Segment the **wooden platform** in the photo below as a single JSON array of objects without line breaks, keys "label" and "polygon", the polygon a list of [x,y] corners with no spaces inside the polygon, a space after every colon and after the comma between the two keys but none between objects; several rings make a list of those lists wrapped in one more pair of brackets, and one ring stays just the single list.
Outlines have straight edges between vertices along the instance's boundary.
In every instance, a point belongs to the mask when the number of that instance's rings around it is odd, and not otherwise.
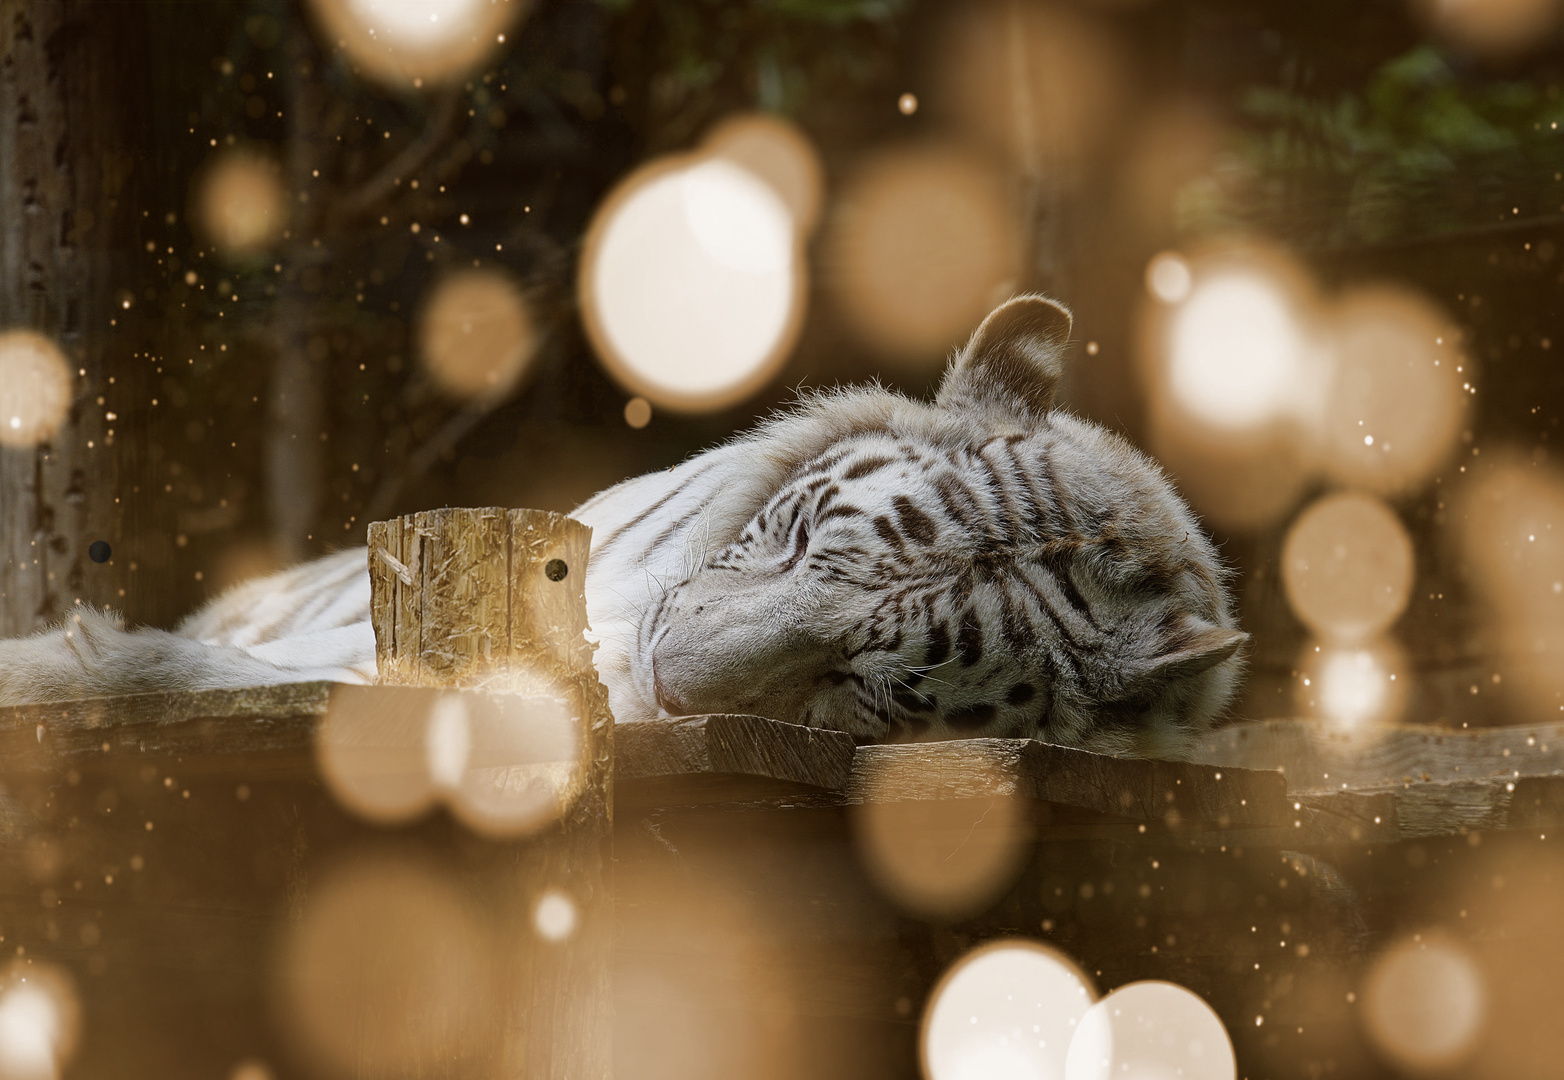
[{"label": "wooden platform", "polygon": [[[777,808],[855,804],[874,799],[958,798],[1003,793],[1069,811],[1057,823],[1074,828],[1091,819],[1106,835],[1167,835],[1206,840],[1227,832],[1304,849],[1344,842],[1367,843],[1495,830],[1558,827],[1564,822],[1564,724],[1467,732],[1398,726],[1367,742],[1324,733],[1313,723],[1281,721],[1233,725],[1204,738],[1193,764],[1120,759],[1028,740],[990,738],[859,748],[848,735],[740,715],[716,715],[620,725],[615,734],[616,804],[638,811],[723,804]],[[152,694],[0,709],[2,772],[56,771],[104,754],[147,753],[180,758],[187,769],[214,768],[256,775],[310,768],[314,729],[329,707],[333,684],[316,682],[237,690]],[[469,694],[482,692],[397,688],[399,695]],[[895,773],[897,785],[887,791],[869,782],[878,773]]]},{"label": "wooden platform", "polygon": [[[1477,733],[1393,729],[1368,746],[1281,722],[1224,729],[1202,743],[1203,764],[1120,760],[1025,740],[988,739],[859,748],[849,737],[748,716],[717,715],[619,726],[614,732],[617,1076],[655,1078],[671,1032],[694,1032],[711,1045],[686,1076],[893,1077],[915,1072],[916,1018],[941,971],[975,943],[1015,934],[1048,941],[1078,960],[1105,990],[1135,978],[1168,978],[1202,993],[1228,1024],[1248,1076],[1388,1075],[1365,1048],[1343,982],[1372,949],[1477,863],[1530,843],[1564,821],[1564,726]],[[497,911],[515,905],[514,842],[480,838],[439,809],[392,829],[359,822],[329,796],[315,763],[313,736],[331,706],[333,686],[315,683],[247,690],[151,695],[0,710],[0,948],[65,964],[81,986],[84,1040],[72,1076],[226,1075],[241,1056],[259,1057],[279,1076],[307,1075],[298,1050],[272,1023],[275,942],[323,880],[364,851],[391,851],[437,869]],[[860,839],[863,807],[932,804],[954,807],[957,841],[983,827],[998,802],[1017,807],[1023,854],[991,906],[953,920],[910,913],[865,866]],[[429,1067],[426,1075],[498,1076],[479,1057]],[[428,701],[482,692],[397,687],[385,691]]]}]

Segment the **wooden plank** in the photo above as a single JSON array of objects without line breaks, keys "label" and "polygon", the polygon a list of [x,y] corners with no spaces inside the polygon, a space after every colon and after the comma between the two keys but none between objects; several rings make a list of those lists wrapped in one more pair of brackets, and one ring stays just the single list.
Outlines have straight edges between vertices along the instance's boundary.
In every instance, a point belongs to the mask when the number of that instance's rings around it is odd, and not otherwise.
[{"label": "wooden plank", "polygon": [[1545,831],[1564,829],[1564,777],[1523,777],[1514,781],[1515,787],[1509,803],[1508,827],[1512,829]]},{"label": "wooden plank", "polygon": [[1235,724],[1211,733],[1198,744],[1194,759],[1219,765],[1280,770],[1287,776],[1289,789],[1298,791],[1372,788],[1415,781],[1477,779],[1485,777],[1543,775],[1564,771],[1564,723],[1478,730],[1461,730],[1399,725],[1357,735],[1333,731],[1314,721],[1286,720]]},{"label": "wooden plank", "polygon": [[1282,825],[1288,817],[1284,778],[1278,773],[1183,763],[1117,758],[1026,739],[972,739],[905,745],[863,747],[857,752],[848,798],[852,802],[971,798],[998,794],[1073,808],[1133,822],[1157,822],[1172,828],[1222,828]]},{"label": "wooden plank", "polygon": [[322,681],[227,690],[153,693],[0,708],[0,755],[8,772],[59,768],[65,761],[119,751],[226,760],[234,773],[271,770],[278,754],[292,761],[311,750],[315,726],[326,713],[334,684]]},{"label": "wooden plank", "polygon": [[616,766],[620,783],[650,778],[709,773],[733,774],[776,779],[828,790],[845,789],[851,774],[855,748],[852,737],[840,732],[817,729],[741,714],[717,714],[676,719],[640,722],[619,726]]},{"label": "wooden plank", "polygon": [[1294,836],[1277,838],[1281,846],[1313,847],[1350,843],[1370,844],[1400,839],[1396,799],[1391,792],[1366,793],[1346,791],[1319,793],[1295,793],[1290,796],[1294,811]]},{"label": "wooden plank", "polygon": [[779,805],[813,793],[839,793],[850,780],[855,748],[853,739],[844,733],[800,726],[749,715],[718,714],[620,725],[615,732],[616,799],[621,806],[641,812],[655,808],[720,804],[754,804]]}]

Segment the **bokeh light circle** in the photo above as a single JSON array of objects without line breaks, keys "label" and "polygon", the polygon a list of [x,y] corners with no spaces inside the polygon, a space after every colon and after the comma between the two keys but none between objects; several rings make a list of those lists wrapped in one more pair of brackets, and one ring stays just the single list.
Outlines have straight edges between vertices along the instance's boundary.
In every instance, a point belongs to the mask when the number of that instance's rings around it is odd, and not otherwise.
[{"label": "bokeh light circle", "polygon": [[1193,283],[1189,262],[1176,252],[1162,252],[1148,262],[1145,275],[1147,287],[1151,294],[1164,303],[1173,304],[1182,302],[1188,297]]},{"label": "bokeh light circle", "polygon": [[1442,1071],[1458,1065],[1473,1053],[1487,1025],[1488,991],[1477,963],[1468,950],[1456,940],[1436,933],[1422,934],[1398,942],[1376,959],[1363,987],[1363,1021],[1374,1044],[1384,1056],[1400,1068],[1419,1073]]},{"label": "bokeh light circle", "polygon": [[925,1080],[1063,1080],[1071,1038],[1096,997],[1089,980],[1067,957],[1043,945],[1015,939],[994,943],[967,954],[948,970],[932,992],[923,1017],[920,1052]]},{"label": "bokeh light circle", "polygon": [[840,197],[829,246],[830,283],[846,321],[864,341],[891,357],[924,362],[937,361],[1009,293],[1018,269],[1017,226],[1001,182],[969,150],[939,145],[901,148],[875,156],[848,182]]},{"label": "bokeh light circle", "polygon": [[1455,325],[1427,299],[1400,286],[1369,286],[1351,290],[1337,302],[1329,317],[1329,372],[1326,389],[1311,420],[1321,465],[1330,477],[1388,495],[1410,490],[1427,480],[1455,447],[1468,412],[1474,376],[1469,358],[1462,356]]},{"label": "bokeh light circle", "polygon": [[337,44],[357,68],[376,80],[394,85],[458,79],[495,50],[509,30],[530,10],[532,0],[311,0],[310,5],[327,39]]},{"label": "bokeh light circle", "polygon": [[1414,554],[1410,537],[1396,514],[1377,497],[1350,491],[1327,496],[1310,504],[1290,527],[1282,552],[1282,578],[1289,602],[1296,616],[1319,637],[1344,642],[1362,642],[1382,634],[1401,616],[1409,600],[1414,571]]},{"label": "bokeh light circle", "polygon": [[576,906],[569,896],[559,890],[549,889],[540,896],[533,907],[533,925],[537,933],[547,941],[556,942],[564,941],[574,933],[579,918]]},{"label": "bokeh light circle", "polygon": [[809,1043],[820,1036],[813,1010],[819,985],[799,971],[793,937],[777,937],[776,914],[792,909],[790,886],[778,880],[784,901],[767,888],[758,889],[752,872],[727,861],[721,870],[710,860],[676,866],[664,859],[648,860],[622,854],[616,865],[616,895],[635,899],[615,905],[613,954],[615,1080],[740,1080],[814,1075],[801,1059],[819,1061]]},{"label": "bokeh light circle", "polygon": [[1307,644],[1299,660],[1297,692],[1300,708],[1307,714],[1318,716],[1340,734],[1370,736],[1399,718],[1407,694],[1406,667],[1401,650],[1389,639],[1355,645]]},{"label": "bokeh light circle", "polygon": [[516,676],[517,693],[441,693],[421,687],[338,685],[316,736],[316,753],[326,785],[340,803],[363,818],[383,825],[411,821],[439,800],[461,821],[484,835],[507,837],[531,834],[557,821],[577,799],[585,782],[583,729],[574,696],[554,686],[546,677]]},{"label": "bokeh light circle", "polygon": [[1478,52],[1494,56],[1503,56],[1523,51],[1548,39],[1559,20],[1558,0],[1412,0],[1413,9],[1440,35]]},{"label": "bokeh light circle", "polygon": [[635,397],[627,401],[623,410],[623,414],[626,424],[633,429],[640,429],[645,428],[652,418],[652,407],[644,398]]},{"label": "bokeh light circle", "polygon": [[270,157],[251,149],[235,149],[220,152],[204,166],[195,183],[194,208],[196,220],[204,234],[221,253],[233,259],[244,259],[260,255],[277,240],[286,225],[287,205],[279,167]]},{"label": "bokeh light circle", "polygon": [[1295,403],[1295,391],[1305,363],[1304,329],[1282,282],[1258,268],[1223,267],[1197,274],[1187,297],[1172,315],[1167,356],[1167,384],[1171,397],[1198,422],[1229,429],[1258,429],[1287,415]]},{"label": "bokeh light circle", "polygon": [[823,170],[818,154],[810,140],[796,125],[777,115],[768,113],[745,113],[725,119],[704,138],[702,147],[716,158],[731,162],[769,185],[788,209],[796,230],[803,235],[811,233],[818,223],[824,192]]},{"label": "bokeh light circle", "polygon": [[418,336],[421,362],[434,383],[444,392],[459,399],[497,400],[514,391],[526,373],[537,348],[537,336],[530,308],[519,289],[505,274],[478,269],[459,272],[438,283],[421,312]]},{"label": "bokeh light circle", "polygon": [[1485,615],[1485,627],[1503,649],[1505,668],[1530,706],[1555,719],[1564,700],[1564,477],[1556,470],[1501,450],[1473,459],[1452,509],[1459,526],[1460,549]]},{"label": "bokeh light circle", "polygon": [[333,689],[326,714],[316,731],[315,744],[317,759],[327,787],[339,802],[360,816],[377,823],[394,824],[412,819],[433,804],[435,788],[427,761],[428,695],[410,688],[341,686]]},{"label": "bokeh light circle", "polygon": [[55,1080],[72,1055],[79,1037],[80,1007],[74,984],[66,970],[50,963],[16,959],[0,971],[0,1075],[10,1080]]},{"label": "bokeh light circle", "polygon": [[[886,754],[870,758],[864,770],[866,801],[855,807],[852,820],[856,844],[874,882],[899,905],[925,917],[953,919],[976,914],[994,903],[1013,882],[1030,850],[1031,830],[1026,806],[1020,799],[1002,793],[973,798],[908,799],[898,794],[917,784],[920,763]],[[996,776],[993,791],[1003,790]]]},{"label": "bokeh light circle", "polygon": [[70,369],[58,346],[49,338],[32,330],[15,329],[0,332],[0,445],[28,448],[53,437],[69,409],[72,397],[72,378]]},{"label": "bokeh light circle", "polygon": [[1259,531],[1284,518],[1303,495],[1311,479],[1309,463],[1290,430],[1280,427],[1269,431],[1246,433],[1238,441],[1192,423],[1164,400],[1153,399],[1149,419],[1149,441],[1156,458],[1175,478],[1180,491],[1213,526],[1239,531]]},{"label": "bokeh light circle", "polygon": [[599,356],[620,384],[657,406],[687,412],[716,409],[743,399],[760,387],[784,360],[798,331],[804,299],[803,276],[792,212],[769,184],[726,158],[704,156],[659,161],[634,172],[613,190],[595,215],[584,246],[579,282],[580,300],[588,334]]},{"label": "bokeh light circle", "polygon": [[476,831],[492,836],[521,836],[533,833],[561,819],[579,795],[585,782],[585,732],[573,694],[541,688],[537,693],[495,695],[472,703],[467,712],[466,759],[459,780],[446,797],[455,816]]},{"label": "bokeh light circle", "polygon": [[491,944],[480,920],[455,885],[443,880],[432,868],[380,859],[341,866],[312,884],[301,917],[288,925],[280,950],[277,989],[282,1020],[306,1057],[341,1073],[374,1079],[421,1074],[453,1060],[481,1060],[492,1032],[497,988]]},{"label": "bokeh light circle", "polygon": [[1080,1023],[1069,1048],[1064,1080],[1161,1080],[1168,1077],[1183,1080],[1236,1080],[1237,1068],[1233,1044],[1219,1017],[1202,998],[1180,985],[1161,981],[1140,981],[1121,986],[1090,1007]]}]

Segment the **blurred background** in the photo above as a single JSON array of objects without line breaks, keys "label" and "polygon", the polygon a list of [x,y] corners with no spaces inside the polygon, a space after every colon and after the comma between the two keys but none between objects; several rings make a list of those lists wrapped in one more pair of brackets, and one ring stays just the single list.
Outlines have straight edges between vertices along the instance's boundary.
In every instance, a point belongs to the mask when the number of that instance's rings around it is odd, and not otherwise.
[{"label": "blurred background", "polygon": [[437,505],[571,508],[598,489],[711,446],[809,388],[876,378],[914,395],[931,392],[949,355],[994,303],[1023,290],[1048,292],[1077,314],[1064,405],[1119,432],[1163,462],[1222,547],[1254,646],[1240,717],[1314,715],[1343,728],[1392,719],[1459,726],[1549,720],[1564,707],[1564,484],[1549,458],[1564,386],[1555,357],[1564,236],[1564,54],[1555,0],[1000,0],[965,4],[888,0],[0,0],[0,631],[30,632],[78,599],[165,627],[231,583],[363,539],[365,522]]}]

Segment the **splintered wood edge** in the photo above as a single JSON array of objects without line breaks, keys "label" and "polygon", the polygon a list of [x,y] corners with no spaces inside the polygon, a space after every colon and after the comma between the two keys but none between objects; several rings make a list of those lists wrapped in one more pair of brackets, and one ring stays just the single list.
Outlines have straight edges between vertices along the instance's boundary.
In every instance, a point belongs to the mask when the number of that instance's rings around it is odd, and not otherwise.
[{"label": "splintered wood edge", "polygon": [[683,775],[720,774],[781,780],[830,791],[842,790],[850,779],[855,750],[853,739],[844,733],[801,726],[744,714],[715,714],[703,716],[627,723],[616,726],[615,767],[619,783]]}]

